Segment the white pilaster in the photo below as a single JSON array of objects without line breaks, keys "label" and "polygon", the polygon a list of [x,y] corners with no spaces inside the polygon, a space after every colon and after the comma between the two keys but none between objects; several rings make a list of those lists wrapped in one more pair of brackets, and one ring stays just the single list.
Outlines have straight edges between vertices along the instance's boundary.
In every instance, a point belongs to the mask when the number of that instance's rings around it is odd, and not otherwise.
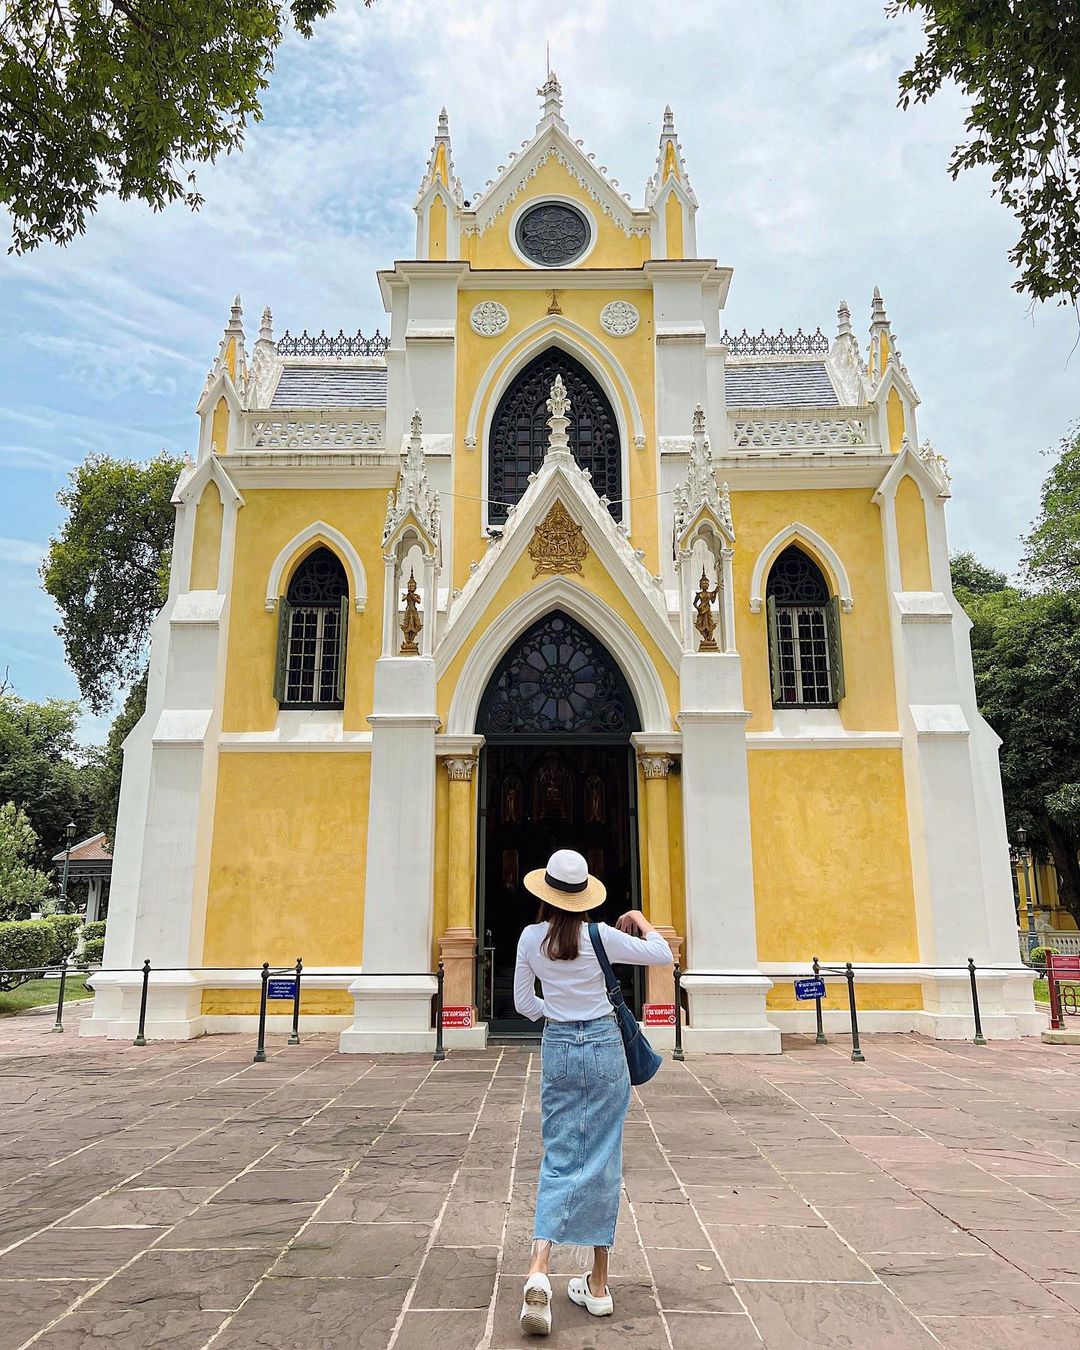
[{"label": "white pilaster", "polygon": [[436,683],[434,661],[423,656],[382,657],[375,665],[374,713],[368,719],[373,729],[366,867],[362,974],[349,986],[356,1005],[353,1024],[341,1033],[340,1049],[345,1052],[431,1050],[434,1045],[431,1008],[437,980],[423,973],[431,968],[434,871],[435,786]]},{"label": "white pilaster", "polygon": [[690,1020],[683,1037],[687,1049],[735,1053],[779,1053],[780,1033],[766,1018],[765,996],[772,983],[758,968],[745,725],[749,715],[743,708],[740,660],[735,654],[685,654],[681,670],[682,785],[688,968],[682,980],[690,1001]]}]

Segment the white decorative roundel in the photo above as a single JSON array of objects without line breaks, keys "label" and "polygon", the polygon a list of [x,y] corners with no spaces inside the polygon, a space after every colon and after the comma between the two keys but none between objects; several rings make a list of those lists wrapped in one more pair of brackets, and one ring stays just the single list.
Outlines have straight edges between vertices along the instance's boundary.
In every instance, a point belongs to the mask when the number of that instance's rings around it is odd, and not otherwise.
[{"label": "white decorative roundel", "polygon": [[491,300],[487,300],[476,305],[471,312],[470,321],[473,330],[481,336],[495,336],[505,329],[509,321],[508,310],[501,303]]},{"label": "white decorative roundel", "polygon": [[637,310],[631,303],[621,300],[609,302],[602,310],[600,316],[600,323],[605,332],[614,337],[627,336],[635,331],[639,322],[639,315]]}]

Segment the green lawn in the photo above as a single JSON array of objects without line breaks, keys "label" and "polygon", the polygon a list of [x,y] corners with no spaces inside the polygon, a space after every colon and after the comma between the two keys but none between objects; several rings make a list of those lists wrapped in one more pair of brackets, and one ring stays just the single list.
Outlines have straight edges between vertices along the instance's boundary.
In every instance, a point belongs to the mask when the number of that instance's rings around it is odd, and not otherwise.
[{"label": "green lawn", "polygon": [[[59,991],[59,980],[38,980],[28,982],[9,992],[0,992],[0,1016],[10,1016],[26,1009],[43,1005],[55,1005]],[[94,992],[86,987],[84,975],[69,975],[65,989],[65,1005],[72,1000],[91,998]]]},{"label": "green lawn", "polygon": [[[1049,1004],[1049,996],[1048,981],[1044,979],[1035,979],[1034,984],[1034,998],[1038,1002]],[[1078,1002],[1080,1000],[1080,985],[1063,982],[1059,982],[1059,988],[1071,988],[1075,991]]]}]

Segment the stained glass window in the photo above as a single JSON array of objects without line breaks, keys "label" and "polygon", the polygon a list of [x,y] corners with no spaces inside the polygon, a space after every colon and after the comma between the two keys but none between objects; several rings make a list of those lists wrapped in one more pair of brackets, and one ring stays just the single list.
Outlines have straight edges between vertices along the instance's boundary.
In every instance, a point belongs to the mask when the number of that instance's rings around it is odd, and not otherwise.
[{"label": "stained glass window", "polygon": [[532,737],[563,734],[579,734],[625,736],[640,727],[636,706],[623,674],[604,647],[590,633],[562,611],[555,611],[531,627],[502,660],[485,693],[478,718],[478,731],[490,738],[514,734]]}]

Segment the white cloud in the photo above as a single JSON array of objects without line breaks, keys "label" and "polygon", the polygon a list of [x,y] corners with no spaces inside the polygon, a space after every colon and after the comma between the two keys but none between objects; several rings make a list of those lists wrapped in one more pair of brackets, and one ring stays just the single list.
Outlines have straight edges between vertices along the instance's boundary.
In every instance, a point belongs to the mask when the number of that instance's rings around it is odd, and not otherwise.
[{"label": "white cloud", "polygon": [[0,563],[10,563],[18,565],[37,567],[46,552],[46,546],[22,540],[0,536]]},{"label": "white cloud", "polygon": [[[963,133],[963,100],[952,89],[909,113],[896,107],[896,77],[923,42],[915,18],[890,21],[864,0],[833,0],[826,6],[606,0],[558,8],[536,0],[383,0],[371,8],[346,0],[309,41],[289,39],[280,53],[261,123],[251,127],[245,151],[198,171],[206,206],[196,215],[176,206],[157,216],[139,204],[107,201],[73,245],[6,260],[0,276],[0,304],[8,318],[0,338],[0,535],[47,537],[56,526],[55,484],[90,448],[135,456],[192,448],[193,409],[236,291],[242,292],[250,332],[264,303],[273,305],[276,329],[386,327],[374,271],[414,252],[412,202],[442,104],[449,109],[456,166],[470,197],[535,127],[546,42],[564,87],[567,122],[637,202],[654,163],[662,109],[671,102],[698,198],[700,251],[736,268],[726,320],[730,328],[833,327],[836,303],[846,297],[864,337],[872,288],[881,285],[910,372],[923,398],[919,428],[949,457],[955,480],[949,522],[954,543],[1012,570],[1047,466],[1039,451],[1056,443],[1076,412],[1073,316],[1050,307],[1028,314],[1007,258],[1016,225],[991,196],[986,175],[948,179],[948,155]],[[28,610],[34,579],[24,570],[21,606]]]}]

